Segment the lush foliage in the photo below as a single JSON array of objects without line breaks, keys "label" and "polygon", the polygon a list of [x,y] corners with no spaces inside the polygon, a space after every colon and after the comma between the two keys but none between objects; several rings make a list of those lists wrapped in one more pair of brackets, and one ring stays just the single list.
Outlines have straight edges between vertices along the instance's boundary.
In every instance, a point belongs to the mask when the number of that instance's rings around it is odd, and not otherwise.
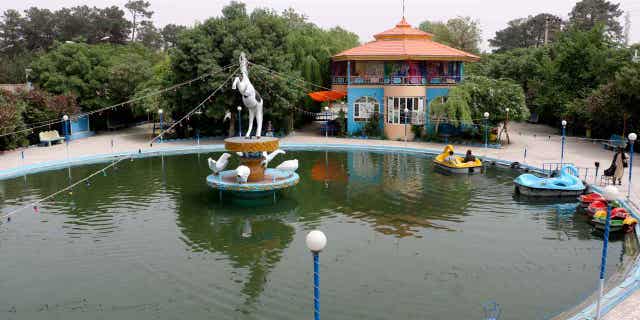
[{"label": "lush foliage", "polygon": [[79,110],[75,101],[75,97],[66,95],[53,95],[41,90],[33,90],[26,92],[20,91],[16,93],[0,90],[0,134],[16,131],[24,130],[29,126],[36,126],[37,128],[11,135],[0,137],[0,150],[12,149],[18,147],[27,145],[30,139],[31,143],[38,143],[38,132],[45,131],[53,129],[59,129],[57,124],[42,126],[53,119],[59,119],[66,114],[76,114]]},{"label": "lush foliage", "polygon": [[504,79],[498,80],[480,76],[474,76],[466,79],[464,83],[450,90],[449,97],[444,105],[448,119],[456,124],[469,124],[473,119],[477,122],[484,118],[483,114],[488,111],[490,115],[489,120],[493,124],[505,121],[507,114],[507,109],[509,109],[509,119],[517,121],[529,118],[529,111],[526,105],[523,91],[521,87],[513,81]]},{"label": "lush foliage", "polygon": [[569,120],[582,126],[586,129],[592,130],[592,134],[599,137],[607,137],[612,134],[618,134],[622,135],[640,129],[640,109],[636,106],[640,105],[640,64],[636,63],[628,63],[619,70],[611,81],[602,85],[595,90],[588,96],[582,99],[575,100],[570,106],[568,114]]},{"label": "lush foliage", "polygon": [[481,63],[468,69],[470,73],[483,75],[495,78],[509,78],[521,85],[526,95],[526,101],[531,110],[540,116],[540,121],[550,124],[557,124],[563,118],[580,111],[574,103],[575,99],[582,99],[590,95],[593,90],[611,81],[618,70],[626,63],[630,61],[631,49],[621,49],[609,38],[601,25],[587,31],[582,31],[574,27],[560,34],[557,41],[545,47],[512,50],[504,53],[494,54],[484,57]]},{"label": "lush foliage", "polygon": [[363,130],[363,132],[366,136],[371,137],[382,137],[383,134],[380,127],[380,118],[379,113],[373,113],[369,118],[365,124]]},{"label": "lush foliage", "polygon": [[[153,66],[155,62],[160,61],[160,56],[142,46],[135,44],[125,46],[107,45],[89,45],[82,43],[59,44],[54,49],[38,58],[32,65],[34,76],[34,82],[41,88],[51,93],[58,94],[70,94],[76,97],[83,111],[90,111],[102,108],[128,100],[134,96],[139,85],[148,82],[153,76]],[[101,128],[111,116],[118,118],[131,118],[131,110],[126,106],[106,113],[108,118],[100,117],[95,117],[94,127]]]},{"label": "lush foliage", "polygon": [[437,21],[424,21],[419,26],[420,29],[426,32],[432,33],[434,36],[433,40],[453,47],[465,51],[473,53],[480,53],[479,46],[481,39],[481,29],[478,21],[474,20],[470,17],[457,17],[448,20],[446,23]]}]

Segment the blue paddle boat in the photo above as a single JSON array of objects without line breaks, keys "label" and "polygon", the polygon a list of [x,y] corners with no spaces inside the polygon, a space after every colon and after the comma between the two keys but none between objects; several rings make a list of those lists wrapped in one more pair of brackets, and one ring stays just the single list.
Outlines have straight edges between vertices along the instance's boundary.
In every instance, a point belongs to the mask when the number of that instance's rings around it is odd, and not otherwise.
[{"label": "blue paddle boat", "polygon": [[541,178],[531,174],[522,174],[514,180],[516,194],[535,197],[558,197],[571,196],[575,197],[584,193],[586,189],[585,185],[578,177],[578,172],[577,168],[571,165],[565,165],[560,171],[558,177]]}]

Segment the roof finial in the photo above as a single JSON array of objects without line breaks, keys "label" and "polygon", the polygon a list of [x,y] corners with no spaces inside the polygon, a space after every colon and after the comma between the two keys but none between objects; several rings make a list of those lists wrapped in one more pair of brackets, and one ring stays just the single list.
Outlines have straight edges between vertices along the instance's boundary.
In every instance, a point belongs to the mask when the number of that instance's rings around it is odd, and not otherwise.
[{"label": "roof finial", "polygon": [[402,0],[402,17],[404,21],[405,18],[405,0]]}]

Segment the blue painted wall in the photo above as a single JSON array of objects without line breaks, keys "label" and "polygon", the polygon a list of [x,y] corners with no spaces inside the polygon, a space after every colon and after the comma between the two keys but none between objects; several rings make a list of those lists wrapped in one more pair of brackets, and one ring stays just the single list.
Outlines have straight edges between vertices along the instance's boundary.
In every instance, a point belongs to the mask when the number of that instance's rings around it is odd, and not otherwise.
[{"label": "blue painted wall", "polygon": [[86,116],[82,116],[75,119],[71,120],[71,133],[77,133],[90,130],[89,125],[89,118]]},{"label": "blue painted wall", "polygon": [[384,115],[384,88],[359,88],[350,87],[347,89],[348,97],[348,118],[347,120],[348,134],[352,134],[363,129],[365,122],[356,122],[354,119],[354,102],[361,97],[365,96],[369,96],[375,98],[379,104],[380,120],[380,127],[382,130],[384,123],[384,117],[381,116]]},{"label": "blue painted wall", "polygon": [[441,88],[427,88],[426,91],[427,102],[426,109],[426,116],[425,127],[427,132],[431,132],[432,127],[430,119],[430,116],[431,102],[438,97],[445,96],[447,96],[449,92],[449,88],[443,87]]}]

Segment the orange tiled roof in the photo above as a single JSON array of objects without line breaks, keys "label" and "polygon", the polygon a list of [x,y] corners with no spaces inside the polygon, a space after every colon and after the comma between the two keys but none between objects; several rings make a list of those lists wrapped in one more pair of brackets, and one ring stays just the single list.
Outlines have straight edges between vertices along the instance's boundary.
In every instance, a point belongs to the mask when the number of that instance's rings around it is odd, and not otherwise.
[{"label": "orange tiled roof", "polygon": [[376,40],[351,49],[346,50],[333,56],[334,60],[447,60],[470,61],[477,61],[481,58],[477,56],[445,45],[432,40],[432,34],[420,30],[412,27],[403,18],[395,27],[386,31],[373,35]]}]

